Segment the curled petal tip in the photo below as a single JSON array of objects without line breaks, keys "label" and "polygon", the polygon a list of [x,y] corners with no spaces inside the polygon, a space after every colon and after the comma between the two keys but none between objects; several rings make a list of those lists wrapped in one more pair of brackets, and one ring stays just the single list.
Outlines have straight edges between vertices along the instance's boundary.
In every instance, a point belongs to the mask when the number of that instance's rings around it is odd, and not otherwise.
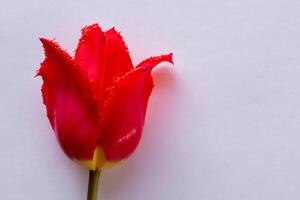
[{"label": "curled petal tip", "polygon": [[165,55],[166,59],[166,61],[174,65],[173,57],[173,53],[168,53],[170,54]]},{"label": "curled petal tip", "polygon": [[164,54],[156,57],[152,57],[154,61],[155,60],[159,61],[159,63],[164,62],[168,62],[172,64],[174,64],[173,59],[173,53],[168,53],[170,54]]},{"label": "curled petal tip", "polygon": [[168,62],[172,64],[174,64],[173,59],[173,53],[168,53],[170,54],[165,54],[158,56],[151,57],[143,61],[135,67],[137,68],[152,69],[159,64],[163,62]]}]

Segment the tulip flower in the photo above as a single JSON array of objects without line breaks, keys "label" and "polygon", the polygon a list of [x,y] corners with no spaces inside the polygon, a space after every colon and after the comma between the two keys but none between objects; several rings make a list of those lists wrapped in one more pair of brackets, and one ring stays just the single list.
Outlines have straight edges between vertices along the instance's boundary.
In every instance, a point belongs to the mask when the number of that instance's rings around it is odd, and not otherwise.
[{"label": "tulip flower", "polygon": [[41,92],[51,126],[62,149],[69,158],[90,170],[90,175],[88,191],[88,199],[97,199],[97,187],[100,171],[112,166],[129,157],[137,147],[141,137],[149,97],[152,91],[153,85],[151,74],[152,69],[161,62],[173,63],[172,54],[150,57],[134,67],[131,61],[127,47],[119,33],[113,28],[103,32],[97,23],[82,29],[82,34],[73,58],[53,40],[40,38],[44,48],[45,58],[36,74],[42,77],[43,81]]}]

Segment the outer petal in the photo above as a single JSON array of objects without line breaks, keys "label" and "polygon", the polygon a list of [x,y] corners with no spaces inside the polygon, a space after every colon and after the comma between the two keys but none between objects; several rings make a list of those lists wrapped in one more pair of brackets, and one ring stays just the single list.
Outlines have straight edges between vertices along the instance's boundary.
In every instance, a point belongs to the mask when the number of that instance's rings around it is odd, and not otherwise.
[{"label": "outer petal", "polygon": [[107,87],[111,87],[117,77],[123,76],[127,72],[129,72],[132,68],[132,63],[126,46],[122,39],[119,33],[113,28],[103,33],[98,24],[93,24],[95,25],[88,26],[82,29],[82,36],[79,42],[75,55],[75,60],[79,62],[80,66],[85,70],[86,70],[90,81],[93,83],[95,93],[98,97],[103,99],[105,94],[105,90]]},{"label": "outer petal", "polygon": [[155,65],[159,64],[160,62],[167,61],[172,63],[172,54],[166,55],[148,59],[140,64],[139,67],[133,70],[117,81],[114,87],[110,89],[110,94],[103,109],[102,121],[101,122],[102,126],[101,130],[104,134],[100,141],[102,146],[107,160],[110,161],[114,161],[123,159],[129,156],[135,149],[139,142],[143,126],[148,100],[153,87],[153,83],[151,75],[151,71]]},{"label": "outer petal", "polygon": [[70,158],[79,159],[91,159],[96,148],[97,144],[97,138],[99,134],[97,106],[90,90],[88,81],[80,70],[73,61],[69,55],[65,52],[54,42],[46,39],[41,39],[45,52],[46,59],[42,63],[37,75],[42,76],[44,82],[42,88],[43,99],[47,109],[47,113],[53,129],[54,129],[61,147]]}]

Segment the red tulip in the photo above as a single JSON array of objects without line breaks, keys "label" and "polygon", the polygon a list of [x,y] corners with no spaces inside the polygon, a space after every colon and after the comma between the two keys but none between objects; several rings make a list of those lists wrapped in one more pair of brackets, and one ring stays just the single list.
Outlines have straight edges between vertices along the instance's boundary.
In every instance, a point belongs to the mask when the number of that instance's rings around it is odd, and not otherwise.
[{"label": "red tulip", "polygon": [[153,87],[151,72],[156,65],[164,61],[172,63],[172,54],[148,58],[134,68],[126,46],[120,34],[113,28],[103,32],[98,25],[94,24],[83,28],[81,37],[74,58],[67,54],[58,44],[51,40],[41,38],[45,53],[45,57],[37,74],[41,76],[43,80],[42,91],[43,101],[46,106],[48,117],[60,145],[68,157],[91,170],[99,170],[125,159],[136,149],[141,137],[149,97]]}]

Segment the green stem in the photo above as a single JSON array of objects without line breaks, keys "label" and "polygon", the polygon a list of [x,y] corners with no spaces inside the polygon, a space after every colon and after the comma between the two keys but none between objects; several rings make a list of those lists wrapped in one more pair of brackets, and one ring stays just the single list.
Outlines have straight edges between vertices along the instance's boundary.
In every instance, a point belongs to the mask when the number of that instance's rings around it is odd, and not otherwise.
[{"label": "green stem", "polygon": [[99,170],[94,170],[96,171],[90,170],[89,173],[89,180],[88,189],[87,200],[97,200],[98,186],[100,174],[101,171]]}]

